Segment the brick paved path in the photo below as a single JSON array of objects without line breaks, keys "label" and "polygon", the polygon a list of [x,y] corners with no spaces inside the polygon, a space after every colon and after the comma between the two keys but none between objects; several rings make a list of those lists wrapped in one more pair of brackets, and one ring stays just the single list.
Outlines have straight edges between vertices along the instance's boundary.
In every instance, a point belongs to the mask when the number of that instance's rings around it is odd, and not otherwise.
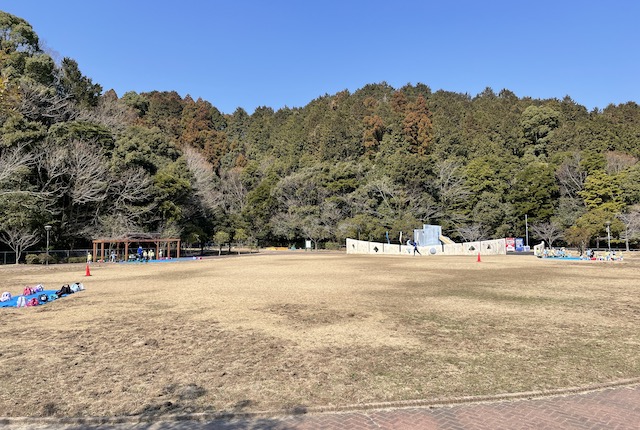
[{"label": "brick paved path", "polygon": [[234,429],[312,430],[351,429],[355,430],[384,429],[465,430],[530,429],[534,430],[553,429],[619,429],[640,430],[640,385],[632,387],[613,388],[594,392],[529,400],[505,401],[480,404],[463,404],[433,408],[417,408],[367,411],[344,413],[330,413],[317,415],[289,417],[278,420],[244,421],[220,423],[212,422],[205,429]]},{"label": "brick paved path", "polygon": [[263,418],[216,420],[205,422],[184,421],[90,425],[17,422],[0,422],[0,427],[9,430],[38,429],[47,430],[55,429],[144,430],[317,430],[347,429],[352,430],[386,429],[461,430],[577,429],[595,429],[640,430],[640,384],[626,387],[609,388],[584,393],[524,400],[510,400],[481,403],[469,403],[447,406],[368,410],[354,412],[311,414],[272,418]]}]

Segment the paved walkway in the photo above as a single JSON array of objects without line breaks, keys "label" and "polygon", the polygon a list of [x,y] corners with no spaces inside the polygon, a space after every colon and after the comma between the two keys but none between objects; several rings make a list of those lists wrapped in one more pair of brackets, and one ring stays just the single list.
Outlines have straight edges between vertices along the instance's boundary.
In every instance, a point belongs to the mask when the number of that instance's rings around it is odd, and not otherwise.
[{"label": "paved walkway", "polygon": [[205,421],[167,421],[146,423],[92,424],[70,424],[18,421],[3,422],[0,418],[0,428],[8,430],[38,429],[47,430],[57,429],[136,430],[318,430],[346,429],[353,430],[385,429],[462,430],[577,429],[595,429],[640,430],[640,384],[572,394],[530,399],[493,401],[484,403],[464,403],[446,406],[364,410],[351,412],[311,414],[281,417],[236,419]]}]

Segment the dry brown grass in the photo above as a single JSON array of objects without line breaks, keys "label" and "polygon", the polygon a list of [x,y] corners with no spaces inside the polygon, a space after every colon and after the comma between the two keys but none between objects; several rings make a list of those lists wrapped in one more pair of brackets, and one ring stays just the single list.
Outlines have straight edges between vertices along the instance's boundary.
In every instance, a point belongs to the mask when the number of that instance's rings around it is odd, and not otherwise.
[{"label": "dry brown grass", "polygon": [[311,407],[541,390],[605,382],[640,376],[640,260],[628,260],[623,263],[542,261],[533,257],[485,257],[477,264],[474,257],[417,258],[304,253],[300,252],[148,265],[93,265],[91,277],[84,277],[84,265],[0,267],[0,290],[18,294],[24,285],[42,283],[50,290],[74,281],[83,281],[87,290],[38,308],[0,309],[0,416],[90,416],[155,415],[195,412],[238,412],[273,410],[301,410]]}]

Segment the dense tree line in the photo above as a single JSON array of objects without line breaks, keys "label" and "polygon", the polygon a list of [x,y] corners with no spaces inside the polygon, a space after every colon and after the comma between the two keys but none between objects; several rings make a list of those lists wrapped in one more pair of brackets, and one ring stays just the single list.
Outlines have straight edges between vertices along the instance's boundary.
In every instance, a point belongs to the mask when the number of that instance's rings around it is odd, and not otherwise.
[{"label": "dense tree line", "polygon": [[392,238],[428,223],[440,224],[448,235],[457,240],[524,235],[526,214],[534,235],[540,239],[584,247],[605,234],[608,225],[614,240],[637,242],[639,233],[640,193],[640,109],[634,101],[590,112],[570,98],[542,100],[518,97],[506,89],[496,93],[490,88],[475,96],[431,89],[422,83],[395,89],[385,83],[368,85],[356,91],[324,95],[299,108],[257,108],[251,115],[241,108],[225,115],[209,102],[172,92],[126,93],[119,97],[82,74],[76,61],[66,58],[58,64],[40,48],[38,37],[26,21],[0,11],[0,241],[17,251],[42,243],[43,224],[53,225],[52,240],[57,247],[84,247],[92,238],[142,231],[178,235],[192,244],[218,239],[289,245],[308,238],[317,244],[340,243],[347,237],[382,240],[388,230]]}]

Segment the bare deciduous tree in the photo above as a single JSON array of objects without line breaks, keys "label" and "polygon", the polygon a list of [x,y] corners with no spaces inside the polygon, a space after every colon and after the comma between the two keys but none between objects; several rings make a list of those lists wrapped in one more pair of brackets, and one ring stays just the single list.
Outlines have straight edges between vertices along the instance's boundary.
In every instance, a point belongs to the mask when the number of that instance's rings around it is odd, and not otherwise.
[{"label": "bare deciduous tree", "polygon": [[579,193],[584,187],[584,183],[588,173],[582,169],[580,165],[581,159],[580,153],[574,153],[573,156],[568,158],[560,165],[556,171],[556,176],[560,184],[561,190],[564,195],[574,198],[579,198]]},{"label": "bare deciduous tree", "polygon": [[131,168],[123,171],[109,184],[108,191],[110,197],[108,207],[104,209],[105,213],[100,216],[93,233],[104,237],[118,237],[131,232],[143,231],[143,224],[155,218],[151,215],[157,204],[153,200],[153,182],[148,173],[143,168]]},{"label": "bare deciduous tree", "polygon": [[318,247],[318,242],[323,239],[329,238],[329,230],[327,226],[323,224],[321,219],[317,216],[310,215],[304,218],[300,226],[300,229],[307,239],[311,240],[314,244],[314,247],[317,251]]},{"label": "bare deciduous tree", "polygon": [[112,181],[106,162],[98,147],[87,142],[75,141],[63,146],[52,144],[44,145],[40,150],[36,169],[38,173],[40,192],[49,197],[48,202],[50,211],[57,212],[53,215],[60,215],[61,229],[68,232],[72,232],[76,236],[91,236],[98,225],[100,217],[108,213],[110,207],[106,205],[109,185]]},{"label": "bare deciduous tree", "polygon": [[71,180],[70,195],[74,205],[84,205],[90,203],[95,203],[104,201],[107,195],[106,193],[108,181],[108,172],[106,163],[97,147],[84,142],[75,141],[70,145],[68,157],[69,176]]},{"label": "bare deciduous tree", "polygon": [[58,94],[54,87],[48,87],[32,81],[25,80],[20,83],[19,90],[19,100],[17,104],[17,110],[26,118],[33,121],[39,121],[45,118],[53,122],[59,122],[74,119],[77,115],[77,111],[75,105],[69,96],[63,97]]},{"label": "bare deciduous tree", "polygon": [[456,228],[456,231],[465,242],[474,242],[480,240],[484,237],[484,229],[482,223],[476,223]]},{"label": "bare deciduous tree", "polygon": [[133,232],[144,231],[143,227],[139,224],[135,222],[136,220],[124,212],[116,212],[116,213],[105,215],[100,217],[98,224],[93,233],[100,237],[115,238],[123,237],[127,234]]},{"label": "bare deciduous tree", "polygon": [[101,97],[96,108],[91,110],[85,109],[81,110],[78,115],[77,120],[95,123],[102,124],[115,133],[119,133],[123,131],[130,125],[134,123],[137,116],[134,110],[123,103],[118,101],[115,97],[110,97],[106,96]]},{"label": "bare deciduous tree", "polygon": [[39,154],[37,168],[40,179],[40,189],[49,195],[58,197],[69,196],[73,205],[81,205],[93,202],[100,202],[104,200],[108,183],[108,172],[106,163],[97,147],[84,142],[76,141],[64,146],[58,146],[54,144],[50,144],[43,147]]},{"label": "bare deciduous tree", "polygon": [[442,209],[431,195],[421,190],[414,190],[409,191],[407,194],[407,205],[406,210],[417,219],[426,223],[433,219],[439,218],[442,214]]},{"label": "bare deciduous tree", "polygon": [[387,208],[392,213],[397,213],[398,208],[402,206],[400,194],[398,187],[394,185],[388,176],[383,176],[369,182],[367,186],[381,201],[383,207]]},{"label": "bare deciduous tree", "polygon": [[15,226],[7,226],[0,234],[0,241],[8,245],[16,254],[16,264],[18,264],[23,252],[40,241],[40,236],[36,231],[32,231],[25,227]]},{"label": "bare deciduous tree", "polygon": [[222,173],[220,184],[220,188],[222,203],[227,211],[233,214],[238,214],[242,212],[246,204],[247,189],[242,182],[240,175],[240,170],[236,169],[230,169]]},{"label": "bare deciduous tree", "polygon": [[614,175],[619,173],[623,171],[629,167],[634,166],[638,161],[638,159],[632,155],[615,151],[605,153],[606,163],[606,170],[609,175]]},{"label": "bare deciduous tree", "polygon": [[274,190],[274,196],[283,207],[289,211],[300,207],[320,205],[325,196],[325,192],[316,179],[316,173],[312,170],[303,170],[287,176],[279,181]]},{"label": "bare deciduous tree", "polygon": [[629,244],[629,240],[640,236],[640,205],[633,205],[628,212],[619,214],[618,213],[617,217],[623,224],[625,228],[624,232],[624,236],[626,248],[628,252],[630,249]]},{"label": "bare deciduous tree", "polygon": [[559,239],[563,237],[562,228],[557,222],[552,221],[550,222],[544,222],[536,224],[531,224],[531,229],[533,233],[546,242],[549,247],[552,247],[554,242]]},{"label": "bare deciduous tree", "polygon": [[151,199],[153,191],[153,182],[151,176],[141,167],[123,170],[118,176],[110,185],[109,190],[110,194],[114,196],[112,203],[113,207],[113,212],[127,214],[135,219],[139,218],[142,215],[148,213],[154,208],[146,203]]},{"label": "bare deciduous tree", "polygon": [[[33,165],[35,160],[34,154],[27,151],[21,146],[19,147],[7,148],[3,150],[0,150],[0,186],[10,180],[14,179],[22,174],[27,173]],[[12,189],[5,189],[3,187],[0,192],[1,193],[8,193],[12,191]]]},{"label": "bare deciduous tree", "polygon": [[36,161],[36,171],[38,175],[39,183],[38,188],[49,196],[57,198],[62,197],[68,190],[68,182],[65,178],[67,171],[67,158],[68,152],[66,148],[62,146],[51,144],[47,144],[42,147],[37,156]]},{"label": "bare deciduous tree", "polygon": [[25,180],[26,176],[30,174],[37,158],[22,147],[0,148],[0,241],[8,245],[16,254],[16,265],[24,250],[36,244],[40,239],[39,234],[31,229],[33,219],[35,214],[41,213],[44,199],[42,194]]},{"label": "bare deciduous tree", "polygon": [[439,209],[443,216],[450,220],[452,224],[464,224],[466,216],[459,210],[471,193],[466,183],[466,178],[463,171],[462,164],[454,160],[441,160],[435,165],[436,182],[439,198]]},{"label": "bare deciduous tree", "polygon": [[289,242],[293,241],[297,235],[301,223],[299,216],[286,212],[279,212],[271,218],[270,225],[274,234],[285,238]]},{"label": "bare deciduous tree", "polygon": [[418,205],[421,203],[419,195],[410,196],[396,184],[387,175],[381,176],[372,173],[369,178],[368,182],[353,193],[348,197],[351,213],[356,214],[366,214],[381,220],[381,223],[389,225],[398,219],[402,218],[407,212],[412,210],[409,204]]},{"label": "bare deciduous tree", "polygon": [[[173,222],[168,223],[160,226],[157,233],[160,233],[161,237],[168,238],[179,238],[181,235],[183,230],[180,226]],[[160,244],[166,246],[166,241]]]},{"label": "bare deciduous tree", "polygon": [[204,157],[200,152],[190,147],[184,147],[183,152],[187,166],[193,177],[193,186],[200,201],[206,208],[212,211],[220,207],[223,197],[221,192],[216,189],[217,178],[214,172],[213,166]]},{"label": "bare deciduous tree", "polygon": [[326,225],[329,230],[335,230],[338,224],[343,217],[343,213],[339,206],[337,202],[330,200],[325,200],[322,204],[319,212],[321,217],[322,222]]}]

